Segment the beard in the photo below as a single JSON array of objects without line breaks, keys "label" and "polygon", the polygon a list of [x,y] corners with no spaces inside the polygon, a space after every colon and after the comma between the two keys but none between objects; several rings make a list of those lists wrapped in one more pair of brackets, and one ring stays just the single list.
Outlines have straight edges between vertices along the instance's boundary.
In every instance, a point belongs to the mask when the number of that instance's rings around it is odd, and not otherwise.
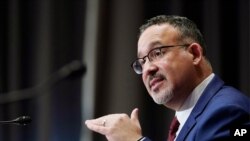
[{"label": "beard", "polygon": [[157,94],[153,94],[152,97],[155,103],[159,104],[159,105],[163,104],[163,105],[167,103],[173,98],[174,94],[172,89],[166,89],[168,90],[164,90],[164,91]]},{"label": "beard", "polygon": [[[166,88],[161,88],[157,90],[153,91],[152,91],[150,89],[150,87],[149,88],[148,86],[148,90],[149,94],[150,92],[151,91],[151,95],[152,99],[153,97],[154,102],[160,105],[162,104],[165,105],[167,103],[173,98],[174,94],[173,89],[174,89],[172,85],[171,84],[167,84],[169,85],[164,87]],[[156,73],[158,74],[151,75],[149,78],[148,85],[149,86],[151,86],[150,85],[150,81],[155,78],[160,79],[163,81],[167,81],[167,78],[165,77],[166,76],[160,73]]]}]

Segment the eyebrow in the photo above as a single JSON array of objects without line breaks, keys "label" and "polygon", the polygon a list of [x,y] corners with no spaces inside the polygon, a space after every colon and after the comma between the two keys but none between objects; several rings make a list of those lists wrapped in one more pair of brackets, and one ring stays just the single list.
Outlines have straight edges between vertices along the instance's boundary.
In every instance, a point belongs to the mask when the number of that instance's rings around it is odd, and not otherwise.
[{"label": "eyebrow", "polygon": [[[155,41],[151,43],[150,44],[148,50],[148,52],[147,53],[153,49],[157,47],[163,46],[163,44],[158,40],[156,41]],[[138,51],[137,58],[140,58],[144,57],[143,55],[142,57],[140,51],[139,53]],[[141,56],[141,57],[140,57],[140,56]]]}]

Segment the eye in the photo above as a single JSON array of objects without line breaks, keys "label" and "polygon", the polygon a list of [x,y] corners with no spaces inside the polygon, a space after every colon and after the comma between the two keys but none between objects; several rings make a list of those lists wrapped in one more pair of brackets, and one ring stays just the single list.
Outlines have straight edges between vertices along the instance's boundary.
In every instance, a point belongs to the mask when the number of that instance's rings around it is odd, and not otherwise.
[{"label": "eye", "polygon": [[154,56],[157,56],[155,57],[160,56],[163,54],[161,54],[161,50],[160,49],[156,49],[154,52]]},{"label": "eye", "polygon": [[150,58],[154,60],[154,59],[162,56],[161,48],[160,50],[159,48],[154,50],[149,54]]}]

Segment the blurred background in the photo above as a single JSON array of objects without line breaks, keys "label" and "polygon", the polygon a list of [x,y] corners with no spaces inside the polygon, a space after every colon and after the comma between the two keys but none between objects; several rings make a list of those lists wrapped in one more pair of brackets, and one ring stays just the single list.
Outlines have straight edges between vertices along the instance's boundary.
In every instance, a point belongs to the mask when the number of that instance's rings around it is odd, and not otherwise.
[{"label": "blurred background", "polygon": [[[148,95],[144,87],[140,76],[136,75],[130,67],[131,62],[136,58],[138,27],[149,18],[162,14],[172,14],[185,16],[197,23],[208,44],[208,56],[214,68],[215,73],[219,75],[226,83],[239,89],[247,95],[250,96],[250,52],[249,48],[250,44],[250,0],[135,0],[6,0],[1,0],[0,5],[1,9],[0,68],[0,121],[9,120],[26,114],[32,118],[31,124],[24,126],[20,126],[5,124],[0,124],[0,141],[106,141],[105,137],[89,131],[84,124],[84,120],[112,113],[126,113],[130,115],[131,111],[137,106],[140,110],[139,114],[144,134],[154,140],[161,141],[166,140],[169,123],[174,113],[170,110],[154,103]],[[87,72],[72,76],[65,75],[55,78],[60,70],[75,60],[82,62],[87,68]]]}]

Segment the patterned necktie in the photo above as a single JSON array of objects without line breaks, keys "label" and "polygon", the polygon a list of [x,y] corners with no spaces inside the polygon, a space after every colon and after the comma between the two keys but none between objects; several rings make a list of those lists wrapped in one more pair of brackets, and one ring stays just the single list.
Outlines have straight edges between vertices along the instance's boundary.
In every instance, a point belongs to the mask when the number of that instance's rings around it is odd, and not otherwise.
[{"label": "patterned necktie", "polygon": [[178,118],[174,117],[171,123],[168,136],[168,141],[174,141],[175,137],[176,137],[176,133],[180,124],[177,119]]}]

